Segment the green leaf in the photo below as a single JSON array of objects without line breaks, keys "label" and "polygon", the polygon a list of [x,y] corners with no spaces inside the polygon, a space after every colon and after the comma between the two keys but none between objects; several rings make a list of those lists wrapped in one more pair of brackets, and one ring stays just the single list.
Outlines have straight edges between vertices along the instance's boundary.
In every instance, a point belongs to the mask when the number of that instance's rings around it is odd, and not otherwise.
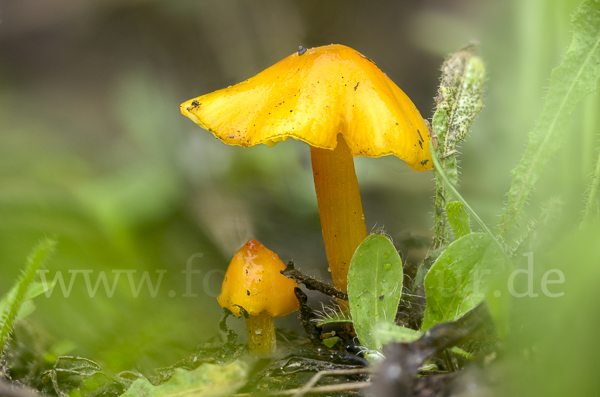
[{"label": "green leaf", "polygon": [[449,350],[454,353],[467,359],[470,360],[472,359],[472,354],[456,346],[454,346],[449,349]]},{"label": "green leaf", "polygon": [[446,209],[448,220],[451,226],[455,236],[455,239],[458,239],[466,235],[471,233],[470,224],[470,217],[468,213],[465,209],[462,203],[458,201],[454,201],[446,204]]},{"label": "green leaf", "polygon": [[348,293],[350,310],[352,315],[354,327],[361,344],[370,349],[378,349],[382,346],[377,343],[373,330],[381,323],[393,324],[394,322],[402,291],[402,282],[403,276],[402,263],[399,255],[391,241],[383,236],[374,234],[367,237],[357,249],[351,261],[348,276]]},{"label": "green leaf", "polygon": [[[43,283],[35,281],[34,280],[28,288],[23,300],[23,302],[18,312],[16,320],[19,320],[28,316],[35,310],[35,306],[31,300],[32,299],[46,292],[53,287],[54,283]],[[17,285],[10,290],[0,302],[0,313],[4,313],[10,303],[14,298],[17,292]]]},{"label": "green leaf", "polygon": [[492,282],[504,269],[504,257],[492,243],[488,235],[481,233],[473,233],[460,238],[448,246],[432,267],[425,278],[426,307],[422,329],[426,330],[439,323],[453,321],[461,317],[476,306],[485,298],[485,294]]},{"label": "green leaf", "polygon": [[585,199],[586,205],[582,219],[581,224],[582,226],[589,222],[598,217],[598,195],[600,180],[600,150],[597,150],[598,157],[596,161],[596,164],[594,172],[590,179],[590,184],[587,193],[587,198]]},{"label": "green leaf", "polygon": [[[13,288],[13,293],[7,297],[7,300],[2,312],[0,312],[2,324],[0,330],[0,356],[2,356],[3,351],[11,333],[15,322],[18,318],[20,311],[27,296],[38,269],[43,266],[48,259],[56,244],[56,240],[48,238],[41,241],[34,249],[27,259],[27,265],[23,273]],[[39,288],[33,286],[32,294],[39,292]]]},{"label": "green leaf", "polygon": [[438,258],[444,251],[448,246],[442,246],[429,254],[418,267],[416,276],[414,277],[411,293],[416,294],[418,288],[423,286],[425,276]]},{"label": "green leaf", "polygon": [[[409,343],[418,339],[423,335],[423,331],[418,331],[393,324],[380,324],[376,330],[376,336],[381,344],[385,345],[389,343]],[[459,347],[454,346],[448,349],[456,354],[468,359],[472,359],[472,355]]]},{"label": "green leaf", "polygon": [[342,341],[342,339],[336,336],[328,338],[327,338],[323,340],[323,343],[326,347],[331,348],[337,344],[337,343]]},{"label": "green leaf", "polygon": [[382,345],[384,345],[395,342],[402,343],[409,343],[413,341],[418,339],[423,333],[423,332],[403,327],[398,325],[386,323],[382,323],[377,326],[375,330],[375,336],[378,342]]},{"label": "green leaf", "polygon": [[89,359],[81,357],[69,356],[60,356],[56,361],[53,367],[56,372],[61,372],[68,373],[72,375],[87,376],[91,376],[98,373],[102,371],[102,368],[95,362]]},{"label": "green leaf", "polygon": [[169,381],[157,386],[155,386],[145,379],[138,379],[131,386],[121,397],[138,397],[142,396],[147,397],[196,397],[207,396],[214,397],[230,395],[245,383],[247,372],[246,364],[237,361],[225,366],[206,363],[191,371],[187,371],[180,368],[176,368],[174,374]]},{"label": "green leaf", "polygon": [[349,311],[344,311],[340,312],[325,312],[326,318],[319,319],[317,323],[317,327],[321,327],[326,324],[348,323],[352,323],[352,318]]},{"label": "green leaf", "polygon": [[573,39],[569,49],[561,64],[552,71],[549,88],[542,112],[534,128],[529,134],[529,140],[527,148],[517,167],[512,172],[512,184],[508,193],[508,202],[495,234],[506,238],[516,222],[533,187],[541,175],[549,160],[560,147],[567,131],[571,114],[579,101],[596,89],[597,80],[600,76],[600,10],[600,3],[596,0],[585,0],[572,19]]}]

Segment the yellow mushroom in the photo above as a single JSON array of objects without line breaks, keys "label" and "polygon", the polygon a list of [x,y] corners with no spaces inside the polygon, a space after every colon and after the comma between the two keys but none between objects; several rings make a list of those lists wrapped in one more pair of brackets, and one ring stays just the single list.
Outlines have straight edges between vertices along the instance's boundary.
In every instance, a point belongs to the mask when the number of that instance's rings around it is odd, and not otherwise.
[{"label": "yellow mushroom", "polygon": [[314,180],[325,246],[334,284],[339,289],[346,291],[348,265],[357,247],[367,235],[358,184],[352,156],[376,157],[394,155],[405,161],[413,169],[423,171],[431,169],[432,164],[428,148],[429,132],[427,125],[415,106],[399,87],[393,82],[368,58],[351,48],[340,45],[328,45],[307,50],[303,48],[255,76],[238,84],[185,102],[180,106],[183,114],[227,144],[247,147],[263,143],[271,146],[290,137],[310,144]]},{"label": "yellow mushroom", "polygon": [[297,286],[294,281],[283,276],[280,272],[285,266],[278,256],[256,240],[250,240],[235,254],[228,267],[222,286],[221,294],[217,298],[221,306],[228,309],[237,317],[247,312],[246,326],[249,348],[252,354],[257,355],[270,354],[276,349],[276,341],[274,323],[274,317],[281,317],[298,310],[299,304],[293,290]]}]

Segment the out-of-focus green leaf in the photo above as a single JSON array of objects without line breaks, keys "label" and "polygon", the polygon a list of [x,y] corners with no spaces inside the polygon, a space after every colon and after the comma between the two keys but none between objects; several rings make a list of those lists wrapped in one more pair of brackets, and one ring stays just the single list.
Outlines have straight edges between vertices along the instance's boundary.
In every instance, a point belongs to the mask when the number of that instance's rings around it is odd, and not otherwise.
[{"label": "out-of-focus green leaf", "polygon": [[425,278],[425,291],[427,300],[422,329],[426,330],[439,323],[453,321],[461,317],[480,303],[484,298],[489,284],[504,268],[504,257],[500,254],[487,235],[482,233],[474,233],[465,236],[450,244],[432,267]]},{"label": "out-of-focus green leaf", "polygon": [[590,179],[590,183],[587,194],[586,205],[582,219],[582,225],[598,217],[599,210],[598,203],[598,189],[600,182],[600,150],[598,150],[598,157],[596,161],[596,165],[593,174]]},{"label": "out-of-focus green leaf", "polygon": [[326,347],[331,348],[337,344],[338,342],[342,341],[342,339],[336,336],[328,338],[327,338],[323,340],[323,343]]},{"label": "out-of-focus green leaf", "polygon": [[533,187],[541,175],[547,163],[560,147],[566,133],[571,114],[579,101],[596,89],[597,82],[600,77],[600,10],[600,3],[596,0],[585,0],[572,19],[573,39],[570,47],[560,66],[552,71],[549,89],[542,112],[534,128],[530,133],[528,146],[518,165],[512,172],[512,184],[508,193],[508,202],[495,234],[506,238],[514,226]]},{"label": "out-of-focus green leaf", "polygon": [[471,232],[470,225],[470,216],[466,211],[462,203],[458,201],[454,201],[446,204],[446,209],[448,220],[451,226],[454,233],[456,240],[468,234]]},{"label": "out-of-focus green leaf", "polygon": [[247,369],[244,363],[237,361],[225,366],[205,363],[192,371],[187,371],[179,368],[175,369],[173,377],[168,381],[160,385],[156,386],[144,379],[138,379],[131,386],[121,397],[174,397],[209,396],[213,397],[230,395],[244,384],[247,374]]},{"label": "out-of-focus green leaf", "polygon": [[536,253],[535,261],[534,288],[538,296],[533,299],[517,299],[513,302],[521,312],[516,315],[525,326],[511,330],[511,338],[506,344],[506,359],[503,363],[509,370],[505,377],[511,381],[500,385],[499,395],[561,397],[566,395],[581,396],[592,396],[598,392],[598,380],[595,363],[600,351],[598,340],[598,330],[600,326],[600,291],[597,286],[600,275],[600,247],[597,243],[600,239],[600,225],[596,223],[584,226],[581,230],[565,233],[562,239],[550,250]]},{"label": "out-of-focus green leaf", "polygon": [[[56,244],[56,240],[49,238],[45,238],[34,249],[27,259],[27,266],[13,289],[14,293],[8,296],[6,302],[4,309],[0,313],[2,324],[0,331],[0,356],[1,356],[5,345],[13,328],[14,323],[17,319],[23,304],[27,297],[29,290],[38,270],[46,263]],[[40,290],[35,286],[32,290],[34,294]]]},{"label": "out-of-focus green leaf", "polygon": [[[35,281],[30,284],[24,297],[23,302],[17,314],[17,320],[27,317],[35,310],[35,304],[30,300],[44,293],[53,287],[54,282],[50,283],[42,283]],[[14,298],[17,292],[17,286],[14,286],[4,298],[0,300],[0,313],[4,313],[9,304]]]},{"label": "out-of-focus green leaf", "polygon": [[404,343],[408,343],[413,341],[419,338],[422,334],[422,332],[413,330],[413,329],[403,327],[398,325],[386,323],[382,323],[377,326],[375,330],[375,336],[379,344],[383,345],[394,342]]},{"label": "out-of-focus green leaf", "polygon": [[[409,343],[418,339],[423,335],[423,331],[416,331],[412,329],[393,324],[380,324],[375,331],[376,336],[379,342],[383,345],[390,343]],[[468,359],[472,359],[472,355],[459,347],[454,346],[448,349],[456,354]]]},{"label": "out-of-focus green leaf", "polygon": [[348,290],[349,304],[356,332],[361,344],[370,349],[378,349],[382,346],[376,342],[374,331],[378,324],[385,323],[393,324],[396,314],[402,291],[403,272],[401,259],[391,241],[383,236],[374,234],[367,237],[357,249],[351,261],[348,276]]},{"label": "out-of-focus green leaf", "polygon": [[95,362],[89,359],[81,357],[69,356],[62,356],[57,359],[54,365],[54,370],[57,372],[61,372],[68,373],[72,375],[87,376],[91,376],[96,374],[102,371],[102,368]]}]

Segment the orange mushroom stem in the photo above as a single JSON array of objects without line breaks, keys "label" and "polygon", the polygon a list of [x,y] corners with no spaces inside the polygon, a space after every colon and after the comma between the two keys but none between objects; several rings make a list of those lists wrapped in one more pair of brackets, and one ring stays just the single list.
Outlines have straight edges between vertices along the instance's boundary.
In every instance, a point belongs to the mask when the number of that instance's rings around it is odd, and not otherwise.
[{"label": "orange mushroom stem", "polygon": [[227,270],[218,301],[221,306],[231,311],[235,316],[240,317],[245,311],[248,315],[246,322],[249,350],[254,355],[267,355],[276,350],[276,340],[274,324],[274,317],[281,317],[298,310],[299,304],[293,290],[298,285],[292,280],[287,278],[280,273],[286,267],[277,255],[256,240],[249,240],[233,257]]},{"label": "orange mushroom stem", "polygon": [[276,334],[274,324],[274,317],[265,311],[257,315],[249,316],[246,320],[246,329],[247,333],[249,350],[255,355],[266,355],[270,354],[276,350]]},{"label": "orange mushroom stem", "polygon": [[[330,269],[334,285],[343,291],[347,291],[347,277],[350,261],[357,247],[367,236],[366,228],[359,188],[354,166],[354,159],[341,133],[338,137],[337,147],[333,150],[311,147],[311,153],[312,167],[323,236]],[[343,307],[345,303],[340,302]]]}]

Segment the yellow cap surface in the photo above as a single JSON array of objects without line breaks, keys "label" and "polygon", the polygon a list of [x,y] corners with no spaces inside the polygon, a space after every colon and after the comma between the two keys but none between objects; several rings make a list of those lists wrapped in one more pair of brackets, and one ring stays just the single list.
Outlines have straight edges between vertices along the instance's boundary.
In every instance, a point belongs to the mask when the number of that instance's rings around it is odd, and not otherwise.
[{"label": "yellow cap surface", "polygon": [[293,290],[297,285],[294,281],[282,275],[280,271],[286,267],[277,255],[255,240],[250,240],[235,254],[228,267],[218,300],[221,306],[228,309],[237,317],[242,316],[241,306],[252,316],[265,312],[274,317],[284,316],[298,310],[299,304]]},{"label": "yellow cap surface", "polygon": [[404,160],[413,169],[422,171],[432,169],[432,164],[429,149],[429,130],[422,117],[412,102],[401,89],[382,72],[372,61],[353,49],[340,45],[330,45],[306,50],[302,55],[297,52],[244,82],[188,101],[180,105],[183,114],[227,144],[247,147],[262,143],[273,145],[280,141],[290,138],[298,139],[318,148],[333,149],[337,146],[337,133],[342,134],[353,155],[358,156],[376,157],[394,155]]}]

